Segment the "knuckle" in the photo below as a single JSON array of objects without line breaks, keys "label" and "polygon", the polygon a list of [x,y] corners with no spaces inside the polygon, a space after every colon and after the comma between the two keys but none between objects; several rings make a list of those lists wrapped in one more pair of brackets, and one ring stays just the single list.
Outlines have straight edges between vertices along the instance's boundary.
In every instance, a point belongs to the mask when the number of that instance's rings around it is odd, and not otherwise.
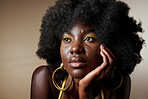
[{"label": "knuckle", "polygon": [[79,83],[79,87],[84,88],[85,88],[87,84],[84,82],[80,80]]},{"label": "knuckle", "polygon": [[110,59],[110,63],[114,63],[114,60],[112,59]]},{"label": "knuckle", "polygon": [[104,62],[105,67],[106,66],[110,64],[108,62]]}]

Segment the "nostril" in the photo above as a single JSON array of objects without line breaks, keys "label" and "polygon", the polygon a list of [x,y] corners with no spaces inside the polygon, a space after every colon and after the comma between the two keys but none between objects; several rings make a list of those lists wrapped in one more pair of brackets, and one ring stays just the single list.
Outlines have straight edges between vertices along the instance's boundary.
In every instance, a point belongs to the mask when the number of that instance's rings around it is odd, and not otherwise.
[{"label": "nostril", "polygon": [[77,53],[78,54],[82,54],[79,50]]},{"label": "nostril", "polygon": [[70,54],[85,54],[85,50],[83,46],[76,46],[76,45],[72,47],[70,51]]},{"label": "nostril", "polygon": [[85,54],[85,50],[83,49],[84,50],[81,49],[77,49],[79,50],[74,50],[70,51],[70,54],[75,54],[73,53],[78,54]]},{"label": "nostril", "polygon": [[73,51],[69,52],[72,54],[73,54]]}]

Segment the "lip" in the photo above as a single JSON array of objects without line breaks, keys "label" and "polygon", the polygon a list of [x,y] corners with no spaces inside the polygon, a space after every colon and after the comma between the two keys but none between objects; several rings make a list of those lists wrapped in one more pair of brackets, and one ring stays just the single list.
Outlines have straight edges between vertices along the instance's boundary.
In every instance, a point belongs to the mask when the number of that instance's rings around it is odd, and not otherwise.
[{"label": "lip", "polygon": [[83,59],[85,58],[79,57],[73,57],[70,59],[69,66],[70,66],[74,68],[80,68],[85,66],[86,64],[85,60]]},{"label": "lip", "polygon": [[79,62],[73,62],[69,63],[69,67],[70,66],[74,68],[81,68],[85,66],[86,64],[87,63]]}]

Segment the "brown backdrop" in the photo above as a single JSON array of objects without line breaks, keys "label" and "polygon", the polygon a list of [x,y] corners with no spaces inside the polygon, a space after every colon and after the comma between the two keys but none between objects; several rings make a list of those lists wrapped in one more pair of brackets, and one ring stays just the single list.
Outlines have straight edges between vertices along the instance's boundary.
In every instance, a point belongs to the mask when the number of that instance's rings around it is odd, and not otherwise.
[{"label": "brown backdrop", "polygon": [[[37,48],[37,44],[39,39],[39,34],[40,36],[39,30],[41,22],[42,17],[47,7],[54,4],[54,0],[0,0],[0,99],[29,99],[30,95],[30,88],[31,76],[34,69],[40,65],[46,64],[45,60],[41,60],[36,57],[35,52]],[[148,63],[148,57],[147,53],[148,49],[146,46],[142,51],[141,53],[142,53],[144,59],[141,64],[137,66],[133,74],[131,75],[132,79],[132,84],[131,99],[146,99],[146,97],[148,97],[147,91],[148,93],[148,84],[147,86],[148,81],[147,77],[148,75],[148,71],[147,73],[148,67],[146,66]],[[148,29],[148,20],[147,22],[148,12],[147,14],[148,5],[147,7],[148,1],[146,0],[123,0],[127,2],[128,2],[132,9],[131,8],[130,14],[131,16],[135,16],[135,18],[142,21],[146,33]],[[148,34],[144,33],[142,36],[146,39],[148,40]]]}]

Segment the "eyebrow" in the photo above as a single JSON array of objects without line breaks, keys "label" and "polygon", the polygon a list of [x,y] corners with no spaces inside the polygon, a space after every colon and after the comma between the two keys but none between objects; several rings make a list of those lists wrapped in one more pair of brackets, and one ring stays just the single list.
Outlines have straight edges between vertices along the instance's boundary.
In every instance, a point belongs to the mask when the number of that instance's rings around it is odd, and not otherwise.
[{"label": "eyebrow", "polygon": [[85,30],[82,32],[87,34],[88,33],[95,32],[95,30],[91,29],[93,30]]}]

